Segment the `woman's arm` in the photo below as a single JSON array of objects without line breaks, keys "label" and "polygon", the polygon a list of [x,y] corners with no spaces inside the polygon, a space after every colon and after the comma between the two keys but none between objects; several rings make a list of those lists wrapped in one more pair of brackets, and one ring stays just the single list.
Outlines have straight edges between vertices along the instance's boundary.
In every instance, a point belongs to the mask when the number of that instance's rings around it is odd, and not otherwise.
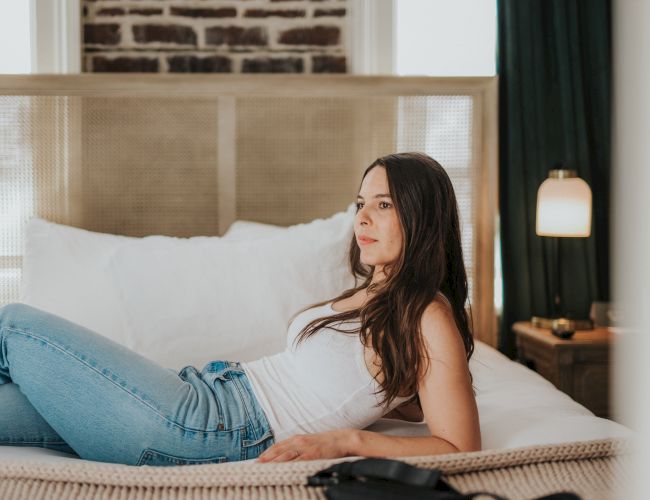
[{"label": "woman's arm", "polygon": [[411,437],[391,436],[369,431],[348,428],[312,434],[296,435],[274,444],[257,457],[259,462],[276,462],[300,460],[307,460],[353,456],[379,457],[440,454],[460,451],[455,446],[441,438],[431,436]]},{"label": "woman's arm", "polygon": [[380,433],[365,430],[347,429],[350,431],[349,446],[344,456],[354,456],[375,457],[431,455],[456,452],[460,451],[455,445],[441,438],[433,436],[420,436],[412,437],[387,435]]},{"label": "woman's arm", "polygon": [[359,456],[403,456],[448,453],[460,451],[473,451],[481,449],[481,439],[478,412],[471,384],[464,346],[455,323],[451,309],[444,302],[434,301],[424,312],[421,323],[421,329],[430,361],[429,368],[420,381],[418,392],[424,418],[432,436],[404,437],[386,435],[363,430],[350,430],[349,446],[348,454]]},{"label": "woman's arm", "polygon": [[463,451],[481,450],[481,441],[478,412],[471,384],[464,346],[454,321],[453,315],[448,306],[436,301],[429,306],[422,317],[421,328],[430,363],[429,368],[418,383],[418,393],[424,418],[431,435],[414,437],[391,436],[364,430],[344,429],[309,435],[297,435],[275,444],[266,450],[260,457],[260,461],[281,461],[354,456],[401,456],[439,454]]},{"label": "woman's arm", "polygon": [[429,368],[419,381],[418,394],[425,420],[432,436],[443,440],[449,443],[460,451],[475,451],[481,449],[481,437],[478,411],[472,385],[464,344],[455,322],[451,307],[443,301],[436,299],[424,312],[421,322],[421,330],[430,362]]}]

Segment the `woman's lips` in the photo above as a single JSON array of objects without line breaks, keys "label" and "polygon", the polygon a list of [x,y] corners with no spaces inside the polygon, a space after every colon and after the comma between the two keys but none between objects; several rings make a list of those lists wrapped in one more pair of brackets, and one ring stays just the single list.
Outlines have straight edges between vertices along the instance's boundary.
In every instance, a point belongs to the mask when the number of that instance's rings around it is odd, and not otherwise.
[{"label": "woman's lips", "polygon": [[372,239],[364,237],[361,237],[357,239],[361,245],[365,245],[373,243],[377,241],[377,240]]}]

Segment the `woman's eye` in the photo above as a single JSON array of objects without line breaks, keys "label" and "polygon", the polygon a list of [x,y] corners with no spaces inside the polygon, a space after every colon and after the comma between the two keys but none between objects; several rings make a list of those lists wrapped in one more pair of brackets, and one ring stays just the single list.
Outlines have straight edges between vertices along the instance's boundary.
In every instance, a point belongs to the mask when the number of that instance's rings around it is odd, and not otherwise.
[{"label": "woman's eye", "polygon": [[[390,208],[391,206],[391,204],[387,202],[383,201],[379,203],[379,205],[380,207],[385,208]],[[364,203],[358,202],[357,201],[356,206],[357,211],[361,209]],[[385,207],[383,207],[381,206],[385,205]]]}]

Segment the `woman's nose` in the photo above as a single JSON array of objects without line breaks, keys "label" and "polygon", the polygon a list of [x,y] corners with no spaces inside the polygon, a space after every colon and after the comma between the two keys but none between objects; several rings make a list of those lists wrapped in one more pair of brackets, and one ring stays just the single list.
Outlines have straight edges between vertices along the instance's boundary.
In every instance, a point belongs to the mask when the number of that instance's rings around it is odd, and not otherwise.
[{"label": "woman's nose", "polygon": [[369,218],[367,212],[365,211],[365,207],[362,207],[357,213],[357,217],[360,224],[368,224],[369,220]]}]

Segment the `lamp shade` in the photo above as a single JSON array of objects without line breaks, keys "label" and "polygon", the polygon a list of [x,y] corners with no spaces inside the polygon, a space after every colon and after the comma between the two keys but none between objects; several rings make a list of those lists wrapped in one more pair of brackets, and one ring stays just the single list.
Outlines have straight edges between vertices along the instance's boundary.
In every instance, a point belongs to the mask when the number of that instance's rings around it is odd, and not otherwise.
[{"label": "lamp shade", "polygon": [[548,177],[539,187],[537,195],[536,224],[536,234],[540,236],[569,237],[589,237],[591,232],[592,194],[587,183],[577,176],[576,172],[572,170],[551,170]]}]

